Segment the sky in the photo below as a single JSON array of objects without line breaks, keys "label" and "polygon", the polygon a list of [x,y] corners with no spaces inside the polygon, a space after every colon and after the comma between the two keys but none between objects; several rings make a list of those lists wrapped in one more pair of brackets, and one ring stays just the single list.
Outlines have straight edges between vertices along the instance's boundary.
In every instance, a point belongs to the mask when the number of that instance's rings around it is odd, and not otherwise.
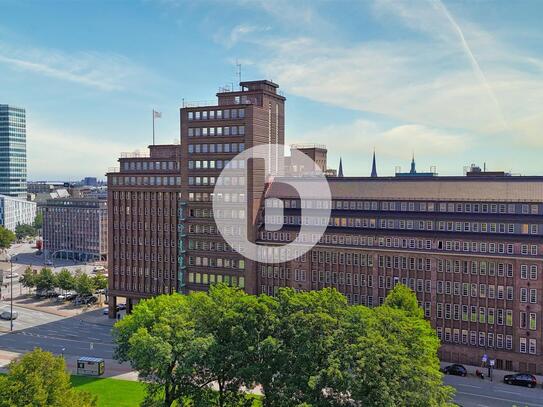
[{"label": "sky", "polygon": [[399,165],[405,171],[414,153],[419,171],[428,171],[433,165],[441,175],[460,175],[470,163],[524,175],[543,175],[541,152],[543,145],[543,3],[539,1],[509,1],[373,0],[359,1],[247,0],[195,1],[173,0],[100,0],[92,1],[0,0],[0,102],[27,108],[28,175],[30,180],[78,180],[85,176],[103,177],[110,167],[115,167],[121,152],[142,151],[152,142],[152,108],[163,113],[156,123],[157,143],[172,143],[179,139],[179,108],[184,101],[214,100],[218,87],[237,82],[236,62],[241,64],[242,80],[272,79],[286,95],[286,143],[317,143],[327,145],[329,167],[335,168],[342,157],[345,176],[367,176],[371,171],[371,154],[376,151],[379,175],[391,175]]}]

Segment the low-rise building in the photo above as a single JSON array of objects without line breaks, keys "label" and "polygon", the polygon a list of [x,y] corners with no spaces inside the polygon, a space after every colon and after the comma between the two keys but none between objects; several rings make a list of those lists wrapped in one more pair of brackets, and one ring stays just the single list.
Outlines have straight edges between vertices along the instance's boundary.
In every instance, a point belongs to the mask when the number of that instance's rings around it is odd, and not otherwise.
[{"label": "low-rise building", "polygon": [[76,198],[49,199],[43,207],[43,238],[44,250],[46,258],[58,257],[83,261],[100,260],[107,259],[107,201],[98,199]]},{"label": "low-rise building", "polygon": [[20,224],[31,224],[34,222],[36,215],[36,203],[25,200],[4,195],[0,195],[0,225],[12,231]]}]

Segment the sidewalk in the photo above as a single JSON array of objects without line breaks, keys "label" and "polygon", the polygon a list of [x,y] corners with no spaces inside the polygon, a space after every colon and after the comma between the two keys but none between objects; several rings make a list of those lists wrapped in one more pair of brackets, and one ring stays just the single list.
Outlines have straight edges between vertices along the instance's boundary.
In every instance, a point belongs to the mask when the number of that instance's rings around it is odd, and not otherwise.
[{"label": "sidewalk", "polygon": [[[476,366],[464,364],[460,364],[466,368],[468,375],[477,377],[475,373],[477,369],[478,370],[484,373],[485,380],[489,380],[488,375],[488,368],[486,367]],[[503,377],[506,375],[518,373],[527,373],[525,372],[516,372],[496,369],[492,369],[492,375],[493,381],[503,382]],[[536,375],[532,375],[535,376],[538,384],[543,383],[543,375]],[[442,368],[453,364],[455,363],[449,362],[440,362],[440,367]]]},{"label": "sidewalk", "polygon": [[[118,379],[122,380],[137,381],[138,377],[137,372],[132,370],[129,364],[125,363],[121,364],[112,359],[104,359],[105,363],[105,371],[104,375],[99,377],[105,378],[105,377]],[[6,372],[8,364],[13,360],[22,355],[21,353],[12,352],[3,350],[0,350],[0,372]],[[70,372],[75,375],[77,370],[77,357],[69,355],[65,357],[67,367]]]}]

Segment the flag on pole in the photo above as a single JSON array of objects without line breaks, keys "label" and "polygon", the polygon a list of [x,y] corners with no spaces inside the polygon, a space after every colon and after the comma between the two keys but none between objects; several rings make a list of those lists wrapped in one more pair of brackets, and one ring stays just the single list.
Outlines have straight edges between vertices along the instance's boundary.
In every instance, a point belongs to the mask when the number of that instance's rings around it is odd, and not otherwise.
[{"label": "flag on pole", "polygon": [[156,118],[161,118],[162,114],[161,112],[153,110],[153,117]]}]

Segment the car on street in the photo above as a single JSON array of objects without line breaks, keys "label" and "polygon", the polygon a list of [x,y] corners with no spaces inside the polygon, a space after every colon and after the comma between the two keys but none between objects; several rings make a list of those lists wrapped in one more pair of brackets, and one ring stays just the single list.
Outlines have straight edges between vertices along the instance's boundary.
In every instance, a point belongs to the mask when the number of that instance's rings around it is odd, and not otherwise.
[{"label": "car on street", "polygon": [[94,267],[92,271],[93,273],[97,273],[102,272],[106,270],[104,266],[98,266]]},{"label": "car on street", "polygon": [[77,296],[77,294],[75,292],[69,291],[64,294],[66,299],[66,300],[70,301],[76,298]]},{"label": "car on street", "polygon": [[36,296],[40,298],[46,298],[57,297],[60,295],[54,290],[37,290],[36,292]]},{"label": "car on street", "polygon": [[47,266],[51,266],[53,265],[53,261],[51,260],[47,260],[43,263]]},{"label": "car on street", "polygon": [[11,279],[19,277],[19,274],[17,273],[12,273],[14,274],[9,274],[4,277],[7,279]]},{"label": "car on street", "polygon": [[10,310],[3,310],[0,314],[0,318],[6,320],[14,320],[18,318],[18,312],[16,311],[11,312]]},{"label": "car on street", "polygon": [[526,387],[533,388],[537,386],[537,381],[535,376],[531,374],[525,373],[518,373],[516,374],[508,375],[504,376],[504,383],[511,385],[525,386]]},{"label": "car on street", "polygon": [[465,377],[467,374],[467,370],[463,365],[459,364],[453,364],[443,368],[442,371],[445,374],[460,376]]}]

